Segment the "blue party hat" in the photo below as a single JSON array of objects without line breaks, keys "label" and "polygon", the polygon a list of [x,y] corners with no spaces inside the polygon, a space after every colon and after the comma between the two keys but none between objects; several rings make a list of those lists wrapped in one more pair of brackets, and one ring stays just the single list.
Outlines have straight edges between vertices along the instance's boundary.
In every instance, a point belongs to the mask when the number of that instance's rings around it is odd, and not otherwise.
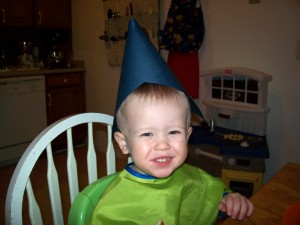
[{"label": "blue party hat", "polygon": [[[123,57],[122,69],[119,84],[115,114],[122,103],[130,93],[144,83],[150,83],[159,84],[171,87],[181,91],[187,95],[190,103],[191,111],[203,118],[202,113],[191,97],[171,70],[160,55],[155,47],[153,46],[148,37],[133,18],[129,21],[125,51]],[[114,123],[114,130],[117,130],[115,122]]]}]

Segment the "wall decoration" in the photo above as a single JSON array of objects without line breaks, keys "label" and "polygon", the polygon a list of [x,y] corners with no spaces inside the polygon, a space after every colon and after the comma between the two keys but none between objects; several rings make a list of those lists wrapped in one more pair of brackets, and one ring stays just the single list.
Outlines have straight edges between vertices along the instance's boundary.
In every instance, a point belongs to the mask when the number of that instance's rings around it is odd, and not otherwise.
[{"label": "wall decoration", "polygon": [[103,0],[103,4],[104,12],[106,16],[105,23],[105,29],[104,33],[100,37],[101,40],[105,41],[106,50],[108,59],[110,65],[115,66],[120,66],[122,63],[124,48],[125,48],[127,29],[128,23],[131,18],[134,18],[141,27],[142,27],[149,37],[154,46],[158,49],[158,41],[159,19],[159,11],[158,0]]}]

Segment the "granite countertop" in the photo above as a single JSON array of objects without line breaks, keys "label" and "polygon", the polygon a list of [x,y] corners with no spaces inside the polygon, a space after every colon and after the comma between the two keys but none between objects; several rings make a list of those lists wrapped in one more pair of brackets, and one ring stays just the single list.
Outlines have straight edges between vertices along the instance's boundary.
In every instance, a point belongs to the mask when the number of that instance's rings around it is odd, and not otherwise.
[{"label": "granite countertop", "polygon": [[4,69],[0,69],[0,78],[20,77],[27,76],[42,75],[51,74],[64,73],[81,72],[85,71],[85,66],[83,61],[76,61],[72,67],[64,68],[20,68]]}]

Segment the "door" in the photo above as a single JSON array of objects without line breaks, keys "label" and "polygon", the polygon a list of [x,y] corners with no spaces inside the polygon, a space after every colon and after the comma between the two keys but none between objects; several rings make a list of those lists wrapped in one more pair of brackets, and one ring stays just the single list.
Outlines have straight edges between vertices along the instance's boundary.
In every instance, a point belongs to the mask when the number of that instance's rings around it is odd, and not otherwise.
[{"label": "door", "polygon": [[[51,89],[47,91],[47,120],[49,125],[58,120],[71,115],[81,113],[85,111],[84,103],[82,91],[80,87],[67,87],[65,88],[61,88]],[[75,139],[73,140],[74,144],[79,144],[83,142],[85,137],[86,131],[86,127],[80,126],[75,127],[73,131]],[[65,134],[63,134],[54,142],[53,147],[59,149],[64,148],[66,145],[65,138]]]},{"label": "door", "polygon": [[0,0],[1,14],[1,26],[28,26],[32,25],[33,18],[32,17],[32,1],[30,0]]},{"label": "door", "polygon": [[37,0],[35,1],[34,10],[34,22],[35,26],[41,27],[56,28],[71,28],[71,1],[69,0]]},{"label": "door", "polygon": [[46,116],[45,85],[44,76],[25,76],[27,77],[22,77],[0,78],[0,103],[1,107],[0,112],[0,166],[18,161],[28,146],[37,135],[47,126]]}]

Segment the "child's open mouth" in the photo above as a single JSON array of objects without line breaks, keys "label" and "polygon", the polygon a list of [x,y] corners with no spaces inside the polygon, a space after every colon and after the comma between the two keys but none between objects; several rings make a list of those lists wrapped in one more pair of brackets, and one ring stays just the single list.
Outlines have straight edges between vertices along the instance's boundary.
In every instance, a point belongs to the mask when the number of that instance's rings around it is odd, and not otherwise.
[{"label": "child's open mouth", "polygon": [[161,166],[165,166],[171,163],[172,162],[172,158],[170,157],[164,157],[160,158],[157,158],[152,161],[157,165]]},{"label": "child's open mouth", "polygon": [[159,158],[155,159],[155,161],[160,162],[165,162],[170,160],[169,156],[168,158]]}]

